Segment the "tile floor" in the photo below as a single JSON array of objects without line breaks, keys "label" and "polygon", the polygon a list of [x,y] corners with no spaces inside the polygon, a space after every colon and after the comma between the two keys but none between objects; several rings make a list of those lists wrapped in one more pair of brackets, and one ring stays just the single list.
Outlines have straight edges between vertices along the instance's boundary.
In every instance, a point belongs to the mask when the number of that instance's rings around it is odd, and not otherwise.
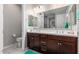
[{"label": "tile floor", "polygon": [[22,49],[17,47],[17,45],[14,45],[8,48],[3,50],[3,54],[23,54],[23,50]]},{"label": "tile floor", "polygon": [[0,53],[1,54],[3,54],[1,50]]}]

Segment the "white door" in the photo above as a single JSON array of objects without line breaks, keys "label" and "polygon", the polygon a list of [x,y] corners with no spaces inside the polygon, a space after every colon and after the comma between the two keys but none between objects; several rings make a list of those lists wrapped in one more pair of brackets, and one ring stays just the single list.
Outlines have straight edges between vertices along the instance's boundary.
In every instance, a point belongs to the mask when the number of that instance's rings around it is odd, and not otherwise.
[{"label": "white door", "polygon": [[1,54],[1,50],[3,49],[3,5],[0,4],[0,52]]}]

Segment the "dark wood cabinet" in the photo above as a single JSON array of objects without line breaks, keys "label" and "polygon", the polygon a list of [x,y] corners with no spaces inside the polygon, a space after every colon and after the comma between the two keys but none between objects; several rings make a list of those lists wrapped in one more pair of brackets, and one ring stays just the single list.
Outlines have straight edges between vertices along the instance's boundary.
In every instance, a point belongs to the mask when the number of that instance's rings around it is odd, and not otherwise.
[{"label": "dark wood cabinet", "polygon": [[66,42],[62,42],[60,46],[60,50],[61,48],[60,53],[68,53],[66,54],[70,53],[72,54],[75,53],[77,52],[73,49],[77,47],[74,46],[74,43]]},{"label": "dark wood cabinet", "polygon": [[34,34],[30,33],[28,34],[27,35],[27,39],[28,37],[27,44],[28,42],[27,46],[32,49],[39,50],[39,36],[40,35],[36,34],[32,33]]},{"label": "dark wood cabinet", "polygon": [[60,49],[59,48],[59,44],[60,44],[58,39],[59,38],[53,35],[48,35],[48,45],[47,43],[48,51],[51,53],[58,53]]},{"label": "dark wood cabinet", "polygon": [[34,39],[32,35],[31,34],[27,34],[27,46],[32,49],[34,45]]},{"label": "dark wood cabinet", "polygon": [[59,52],[60,48],[59,50],[59,41],[50,39],[49,41],[48,39],[48,45],[47,43],[48,51],[51,53],[55,53]]},{"label": "dark wood cabinet", "polygon": [[48,35],[48,42],[47,47],[48,45],[48,50],[51,54],[52,52],[55,53],[62,53],[65,54],[63,53],[67,54],[65,53],[70,54],[73,53],[71,54],[76,53],[77,53],[77,38],[75,37],[61,36],[57,36],[53,35],[52,37],[52,35]]},{"label": "dark wood cabinet", "polygon": [[39,35],[37,33],[34,37],[34,48],[35,50],[39,50]]},{"label": "dark wood cabinet", "polygon": [[42,53],[55,54],[76,54],[77,52],[77,37],[64,36],[54,35],[43,34],[35,33],[27,33],[27,35],[28,41],[27,39],[28,43],[27,44],[29,48],[40,52]]}]

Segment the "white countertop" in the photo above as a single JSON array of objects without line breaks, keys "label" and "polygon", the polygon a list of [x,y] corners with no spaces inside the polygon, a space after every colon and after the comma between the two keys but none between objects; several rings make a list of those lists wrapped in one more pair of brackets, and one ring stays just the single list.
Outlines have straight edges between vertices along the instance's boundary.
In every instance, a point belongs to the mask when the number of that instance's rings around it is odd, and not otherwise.
[{"label": "white countertop", "polygon": [[40,33],[45,34],[56,35],[69,36],[77,37],[77,32],[68,30],[31,30],[33,31],[28,30],[27,32],[34,33]]}]

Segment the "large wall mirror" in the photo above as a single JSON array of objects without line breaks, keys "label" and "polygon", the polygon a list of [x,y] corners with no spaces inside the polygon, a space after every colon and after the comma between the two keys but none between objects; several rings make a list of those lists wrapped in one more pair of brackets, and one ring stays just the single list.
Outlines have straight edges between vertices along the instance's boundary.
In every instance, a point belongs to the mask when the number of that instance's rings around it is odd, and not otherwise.
[{"label": "large wall mirror", "polygon": [[36,17],[32,15],[28,15],[28,26],[33,27],[38,27],[37,21],[38,23],[37,17]]},{"label": "large wall mirror", "polygon": [[44,12],[44,28],[49,28],[62,29],[72,29],[73,26],[76,25],[76,5],[68,5],[70,6],[66,6],[61,8],[54,9]]},{"label": "large wall mirror", "polygon": [[41,28],[45,28],[46,30],[46,28],[57,29],[72,29],[73,26],[76,25],[76,5],[69,5],[62,7],[54,9],[53,9],[36,14],[39,16],[36,17],[32,15],[29,15],[28,18],[29,21],[28,22],[29,26]]}]

